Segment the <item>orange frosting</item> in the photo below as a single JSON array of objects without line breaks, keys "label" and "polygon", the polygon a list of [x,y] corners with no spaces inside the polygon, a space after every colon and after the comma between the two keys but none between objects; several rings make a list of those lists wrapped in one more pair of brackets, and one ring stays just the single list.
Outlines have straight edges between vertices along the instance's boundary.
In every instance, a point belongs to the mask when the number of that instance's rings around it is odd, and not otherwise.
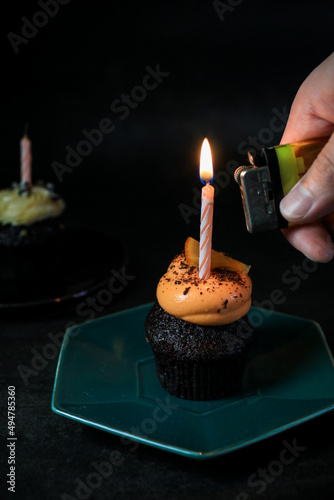
[{"label": "orange frosting", "polygon": [[247,313],[251,305],[252,282],[249,276],[221,268],[211,270],[211,275],[208,279],[200,280],[197,267],[188,265],[183,252],[173,259],[167,271],[160,280],[157,289],[157,299],[161,307],[170,314],[188,322],[204,325],[224,325],[237,320]]}]

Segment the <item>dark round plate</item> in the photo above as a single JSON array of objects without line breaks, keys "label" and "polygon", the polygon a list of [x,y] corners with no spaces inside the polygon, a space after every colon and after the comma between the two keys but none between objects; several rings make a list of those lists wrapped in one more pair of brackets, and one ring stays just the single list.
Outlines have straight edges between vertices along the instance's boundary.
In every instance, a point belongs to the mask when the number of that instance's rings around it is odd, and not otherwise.
[{"label": "dark round plate", "polygon": [[[66,228],[63,233],[61,243],[55,262],[50,262],[47,254],[41,255],[41,267],[43,271],[38,279],[25,279],[24,275],[20,277],[20,283],[16,280],[0,280],[0,309],[6,309],[22,307],[28,307],[46,304],[57,304],[85,296],[109,282],[113,278],[112,271],[120,272],[125,266],[125,255],[123,247],[108,234],[91,229],[81,228]],[[0,276],[5,274],[6,261],[0,260]],[[26,266],[29,266],[29,262],[25,262]]]}]

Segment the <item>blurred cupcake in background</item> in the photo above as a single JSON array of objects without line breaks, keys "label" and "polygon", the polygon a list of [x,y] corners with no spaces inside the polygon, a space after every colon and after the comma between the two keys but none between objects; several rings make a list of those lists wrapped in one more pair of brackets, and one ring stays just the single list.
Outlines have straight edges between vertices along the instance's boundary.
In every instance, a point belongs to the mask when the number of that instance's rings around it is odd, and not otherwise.
[{"label": "blurred cupcake in background", "polygon": [[19,283],[38,279],[47,272],[51,272],[55,264],[63,228],[62,217],[65,207],[65,203],[55,191],[53,184],[40,181],[33,185],[31,181],[31,143],[26,134],[21,141],[21,182],[12,184],[10,188],[0,190],[0,254],[2,262],[2,278]]}]

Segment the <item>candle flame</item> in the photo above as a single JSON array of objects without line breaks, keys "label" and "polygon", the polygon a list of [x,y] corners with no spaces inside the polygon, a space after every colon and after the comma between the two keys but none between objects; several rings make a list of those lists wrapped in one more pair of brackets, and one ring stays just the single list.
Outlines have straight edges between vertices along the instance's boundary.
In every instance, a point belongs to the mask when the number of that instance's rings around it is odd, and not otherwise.
[{"label": "candle flame", "polygon": [[212,181],[213,177],[213,171],[212,158],[210,146],[208,141],[206,137],[202,144],[201,152],[200,157],[200,176],[201,180],[204,184]]}]

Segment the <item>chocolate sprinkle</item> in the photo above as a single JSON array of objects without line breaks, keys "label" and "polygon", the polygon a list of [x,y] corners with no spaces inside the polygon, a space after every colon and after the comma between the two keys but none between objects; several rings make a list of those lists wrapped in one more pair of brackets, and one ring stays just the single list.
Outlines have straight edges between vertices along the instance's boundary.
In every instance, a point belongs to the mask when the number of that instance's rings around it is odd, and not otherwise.
[{"label": "chocolate sprinkle", "polygon": [[[176,285],[185,285],[183,293],[185,296],[190,289],[190,285],[198,287],[204,285],[204,293],[215,293],[217,289],[217,285],[221,286],[225,285],[228,289],[230,291],[235,294],[233,300],[243,296],[239,292],[238,286],[246,287],[245,284],[245,278],[243,275],[236,271],[229,270],[225,268],[216,268],[212,269],[210,279],[200,280],[198,274],[198,268],[187,263],[184,252],[180,253],[182,254],[177,255],[169,267],[169,273],[176,276],[167,278],[167,274],[163,277],[166,284],[170,282]],[[226,310],[228,300],[222,305]],[[204,294],[199,290],[200,295]]]}]

